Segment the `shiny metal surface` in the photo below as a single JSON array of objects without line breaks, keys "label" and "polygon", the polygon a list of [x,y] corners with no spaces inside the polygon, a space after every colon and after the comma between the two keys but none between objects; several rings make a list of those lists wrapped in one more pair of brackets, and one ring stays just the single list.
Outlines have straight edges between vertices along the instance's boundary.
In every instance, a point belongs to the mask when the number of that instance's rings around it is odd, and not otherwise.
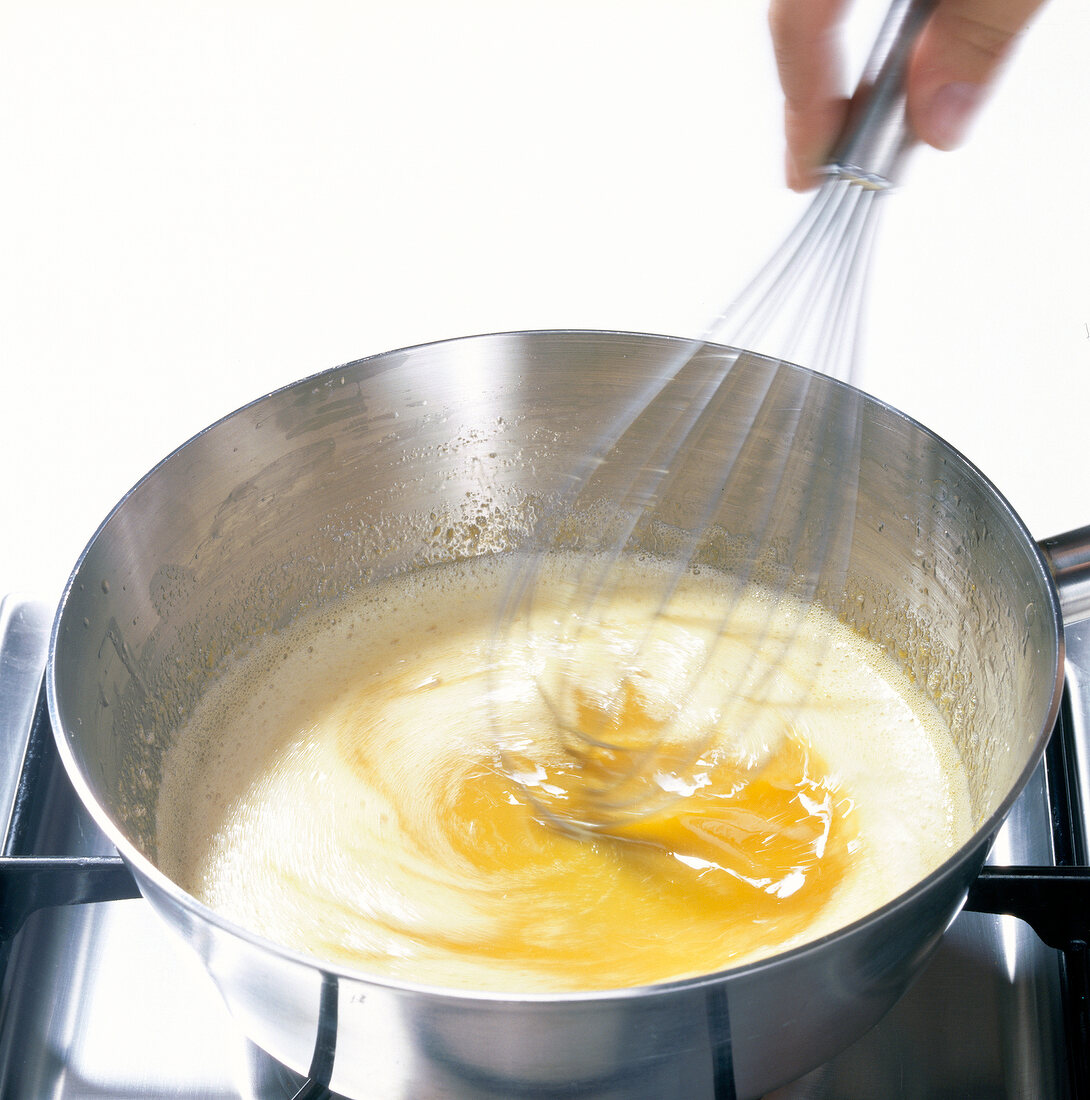
[{"label": "shiny metal surface", "polygon": [[[896,1008],[856,1045],[806,1077],[769,1095],[769,1100],[884,1100],[901,1097],[965,1096],[995,1098],[1066,1097],[1068,1092],[1058,953],[1044,945],[1028,926],[1014,918],[962,912],[948,931],[934,960]],[[1051,860],[1043,772],[1038,768],[997,839],[987,862],[1001,866],[1023,862],[1048,865]]]},{"label": "shiny metal surface", "polygon": [[1041,541],[1059,589],[1065,623],[1074,623],[1090,618],[1090,527],[1085,527]]},{"label": "shiny metal surface", "polygon": [[0,682],[5,688],[0,694],[0,816],[1,836],[7,835],[10,825],[10,809],[15,791],[15,785],[25,747],[36,691],[44,670],[48,645],[48,624],[52,617],[52,610],[39,602],[13,595],[0,599]]},{"label": "shiny metal surface", "polygon": [[834,169],[841,177],[862,179],[880,188],[896,183],[902,159],[914,140],[906,119],[905,73],[912,45],[925,21],[935,6],[935,0],[894,0],[882,25],[861,81],[850,106],[848,126],[832,157]]},{"label": "shiny metal surface", "polygon": [[[195,956],[138,900],[46,909],[32,915],[17,938],[5,978],[3,1007],[0,1011],[0,1096],[7,1100],[148,1097],[194,1100],[232,1100],[241,1096],[243,1044],[236,1027]],[[63,789],[51,810],[56,829],[49,845],[80,855],[111,855],[115,849],[76,807],[69,791]]]},{"label": "shiny metal surface", "polygon": [[[1042,546],[1057,583],[1065,625],[1065,675],[1071,690],[1071,720],[1076,766],[1075,778],[1080,804],[1084,812],[1090,811],[1090,526],[1042,540]],[[1084,816],[1081,846],[1083,851],[1090,850],[1090,828]]]},{"label": "shiny metal surface", "polygon": [[[247,1043],[196,957],[138,900],[45,911],[32,918],[18,939],[0,1013],[0,1099],[50,1098],[61,1100],[137,1097],[164,1100],[288,1100],[303,1082]],[[771,1095],[770,1100],[893,1100],[944,1095],[1008,1098],[1067,1096],[1057,953],[1044,947],[1020,921],[962,913],[913,988],[869,1034],[831,1063]],[[1038,770],[1015,807],[997,841],[990,862],[1048,862],[1047,813]],[[52,817],[62,824],[56,841],[90,855],[113,851],[105,836],[79,824],[81,813],[72,791],[60,785]],[[0,693],[9,702],[17,696],[12,680],[2,679]],[[31,709],[33,688],[18,699],[23,713]],[[13,731],[25,742],[26,729]]]},{"label": "shiny metal surface", "polygon": [[[1066,652],[1066,673],[1068,681],[1072,686],[1072,721],[1077,767],[1078,793],[1084,812],[1090,809],[1090,619],[1083,619],[1065,627]],[[1084,817],[1082,842],[1083,850],[1090,850],[1090,827]]]},{"label": "shiny metal surface", "polygon": [[[570,469],[570,457],[599,426],[603,391],[623,399],[660,369],[677,347],[670,339],[607,333],[514,333],[408,349],[339,368],[256,402],[200,434],[142,481],[105,523],[79,563],[55,623],[49,688],[59,746],[78,793],[133,868],[147,900],[199,955],[244,1032],[295,1069],[306,1070],[314,1052],[323,984],[335,977],[339,991],[334,1090],[365,1097],[505,1095],[567,1090],[590,1098],[757,1095],[828,1060],[881,1018],[931,957],[1006,812],[1039,755],[1059,702],[1059,611],[1047,571],[1034,543],[990,484],[933,435],[877,401],[864,403],[862,470],[847,586],[823,596],[847,621],[898,652],[947,713],[966,763],[981,828],[971,843],[916,889],[844,932],[765,963],[678,985],[600,995],[505,998],[396,986],[347,971],[330,972],[222,921],[170,883],[156,868],[153,817],[158,769],[174,725],[211,675],[262,634],[378,575],[454,556],[494,552],[517,545]],[[834,404],[846,396],[837,384],[749,355],[731,373],[740,393],[778,371],[780,399],[790,408],[793,377]],[[749,500],[727,500],[715,521],[744,540]],[[684,528],[696,484],[681,486],[664,520]],[[729,452],[736,427],[725,417],[721,445]]]}]

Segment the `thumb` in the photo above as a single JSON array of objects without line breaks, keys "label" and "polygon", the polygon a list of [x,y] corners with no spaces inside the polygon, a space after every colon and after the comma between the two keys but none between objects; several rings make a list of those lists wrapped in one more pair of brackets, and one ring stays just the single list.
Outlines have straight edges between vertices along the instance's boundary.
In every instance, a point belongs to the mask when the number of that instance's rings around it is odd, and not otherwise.
[{"label": "thumb", "polygon": [[1044,0],[941,0],[922,33],[910,63],[908,78],[908,115],[911,126],[921,140],[940,149],[950,149],[960,144],[999,67],[1009,52],[1015,40]]}]

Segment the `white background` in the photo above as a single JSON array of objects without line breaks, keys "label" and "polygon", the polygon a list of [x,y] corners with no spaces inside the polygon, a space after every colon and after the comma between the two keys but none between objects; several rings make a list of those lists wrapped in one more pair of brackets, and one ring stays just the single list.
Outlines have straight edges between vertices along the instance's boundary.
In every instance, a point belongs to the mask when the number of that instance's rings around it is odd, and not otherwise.
[{"label": "white background", "polygon": [[[109,509],[150,466],[206,424],[266,391],[350,359],[425,340],[522,327],[596,327],[692,334],[739,288],[805,207],[781,185],[780,101],[761,0],[189,0],[0,0],[0,366],[4,412],[0,448],[0,588],[55,600],[82,547]],[[1052,0],[1023,42],[966,148],[954,154],[919,153],[902,192],[889,200],[873,276],[862,386],[935,428],[991,475],[1039,538],[1090,522],[1090,5]],[[861,0],[849,31],[857,64],[884,4]]]}]

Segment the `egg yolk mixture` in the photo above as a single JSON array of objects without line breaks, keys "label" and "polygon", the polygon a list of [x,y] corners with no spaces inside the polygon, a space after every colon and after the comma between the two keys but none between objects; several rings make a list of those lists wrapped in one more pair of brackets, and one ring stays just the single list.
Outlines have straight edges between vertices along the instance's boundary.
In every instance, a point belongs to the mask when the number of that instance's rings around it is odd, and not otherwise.
[{"label": "egg yolk mixture", "polygon": [[[589,624],[558,667],[532,629],[508,635],[497,654],[495,607],[506,582],[502,563],[473,562],[433,567],[375,586],[352,603],[270,641],[212,688],[168,754],[158,812],[159,864],[186,889],[227,918],[286,946],[372,974],[432,985],[512,992],[570,991],[629,987],[711,972],[769,955],[842,927],[908,889],[954,851],[973,831],[963,768],[935,709],[889,658],[823,612],[811,608],[793,617],[785,640],[760,589],[730,594],[735,639],[704,663],[696,690],[684,672],[696,623],[718,621],[707,575],[683,585],[673,603],[678,612],[664,637],[640,650],[642,665],[620,677],[610,655],[648,619],[646,566],[633,565],[603,621]],[[643,813],[605,813],[602,798]],[[572,738],[573,724],[591,739]]]}]

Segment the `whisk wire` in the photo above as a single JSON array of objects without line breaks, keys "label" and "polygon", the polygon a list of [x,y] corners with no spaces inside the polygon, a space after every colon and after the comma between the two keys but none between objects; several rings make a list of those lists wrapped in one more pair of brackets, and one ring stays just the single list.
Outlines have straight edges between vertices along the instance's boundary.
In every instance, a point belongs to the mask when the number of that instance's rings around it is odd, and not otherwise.
[{"label": "whisk wire", "polygon": [[[716,362],[718,367],[699,380],[698,386],[677,399],[675,419],[664,428],[653,451],[643,460],[618,503],[617,513],[628,520],[609,534],[609,549],[619,554],[646,521],[657,501],[663,498],[688,456],[699,447],[706,426],[718,420],[726,394],[724,384],[740,353],[729,349]],[[758,274],[751,286],[712,324],[694,348],[705,348],[712,339],[740,348],[755,327],[766,324],[766,313],[782,309],[783,301],[809,272],[814,257],[832,237],[834,246],[838,245],[831,225],[846,192],[849,196],[864,189],[852,185],[845,193],[843,180],[832,180],[822,188],[798,226]],[[574,604],[591,605],[602,593],[602,585],[611,574],[612,561],[591,556],[586,567],[597,579],[592,585],[578,585],[583,597]],[[657,394],[661,399],[680,386],[695,369],[696,359],[692,354],[677,365]],[[753,396],[748,410],[733,409],[737,418],[755,419],[772,383]],[[708,514],[700,517],[694,528],[699,531],[706,524],[714,507],[715,493],[709,495]],[[610,446],[611,451],[620,446],[632,425],[628,423]],[[723,466],[729,477],[738,452],[724,456]],[[803,317],[813,310],[813,298]],[[746,442],[740,438],[738,449]]]},{"label": "whisk wire", "polygon": [[[575,721],[561,697],[568,673],[553,660],[537,678],[538,691],[572,751],[600,750],[625,759],[608,786],[587,788],[596,808],[588,819],[563,824],[592,830],[614,824],[619,813],[653,813],[678,796],[662,783],[660,753],[674,722],[700,688],[721,647],[733,633],[739,595],[764,563],[764,552],[775,543],[781,572],[789,576],[793,608],[804,608],[822,588],[835,589],[846,560],[846,533],[850,531],[858,456],[857,402],[848,401],[842,408],[815,412],[805,399],[810,383],[791,375],[791,405],[779,394],[779,371],[766,371],[754,389],[730,386],[732,372],[744,353],[735,350],[774,316],[787,314],[795,320],[786,332],[788,354],[810,345],[818,350],[811,361],[833,376],[850,376],[867,252],[873,237],[874,188],[834,176],[823,185],[802,220],[743,295],[717,319],[704,339],[687,348],[656,387],[657,430],[648,444],[644,417],[634,417],[614,430],[602,464],[583,481],[570,504],[592,495],[596,472],[640,457],[608,523],[581,559],[564,619],[542,639],[547,650],[578,654],[586,629],[602,619],[620,584],[619,559],[647,543],[661,504],[698,459],[706,436],[728,415],[751,426],[718,455],[718,472],[670,556],[672,567],[653,582],[649,628],[628,649],[618,678],[600,705],[605,714],[616,714],[655,642],[655,624],[670,620],[681,579],[695,567],[717,514],[739,496],[760,502],[747,533],[753,547],[734,571],[734,586],[706,631],[702,655],[687,669],[669,711],[640,745],[625,747]],[[749,623],[751,652],[716,717],[715,727],[723,726],[740,703],[763,696],[801,626],[801,618],[784,629],[784,601],[770,600],[759,623]],[[697,761],[716,733],[711,722],[688,743],[688,759]],[[776,457],[750,461],[750,453],[769,448],[769,439],[791,440]],[[709,351],[711,337],[735,346]],[[523,590],[533,620],[533,585]]]},{"label": "whisk wire", "polygon": [[[912,42],[934,6],[934,0],[893,0],[864,73],[838,160],[794,229],[744,290],[698,339],[678,346],[673,358],[632,397],[604,431],[599,447],[580,462],[538,529],[501,609],[501,639],[518,625],[524,640],[541,651],[529,662],[538,692],[577,761],[601,751],[612,765],[599,780],[589,776],[579,819],[523,786],[540,817],[575,831],[609,831],[631,816],[653,813],[685,786],[685,775],[666,775],[659,750],[672,739],[674,723],[686,717],[687,758],[668,762],[677,772],[696,763],[719,730],[743,721],[746,703],[769,700],[776,719],[787,718],[811,686],[801,681],[784,687],[781,667],[813,599],[837,600],[849,568],[862,442],[862,396],[850,385],[828,402],[808,400],[814,378],[785,365],[796,361],[839,381],[853,381],[863,291],[880,197],[911,139],[905,122],[903,81]],[[685,615],[684,580],[696,570],[720,565],[724,542],[730,543],[732,585],[725,585],[719,605],[705,616],[691,661],[671,683],[678,689],[641,739],[624,745],[611,718],[622,714],[644,668],[655,663],[659,632]],[[590,728],[565,697],[579,679],[579,649],[609,617],[612,603],[623,596],[622,559],[663,548],[669,568],[648,571],[641,607],[648,607],[646,630],[622,642],[616,676],[596,701],[604,717]],[[596,535],[574,539],[580,553],[567,606],[560,611],[535,588],[547,560],[561,546],[570,516],[598,515]],[[709,680],[721,649],[743,634],[746,655],[719,692]],[[756,580],[769,591],[759,613],[740,611],[743,591]],[[703,708],[710,694],[715,705],[695,734],[686,708],[699,696]],[[745,747],[759,759],[763,745],[751,738]],[[744,516],[743,530],[732,530],[732,521]]]}]

